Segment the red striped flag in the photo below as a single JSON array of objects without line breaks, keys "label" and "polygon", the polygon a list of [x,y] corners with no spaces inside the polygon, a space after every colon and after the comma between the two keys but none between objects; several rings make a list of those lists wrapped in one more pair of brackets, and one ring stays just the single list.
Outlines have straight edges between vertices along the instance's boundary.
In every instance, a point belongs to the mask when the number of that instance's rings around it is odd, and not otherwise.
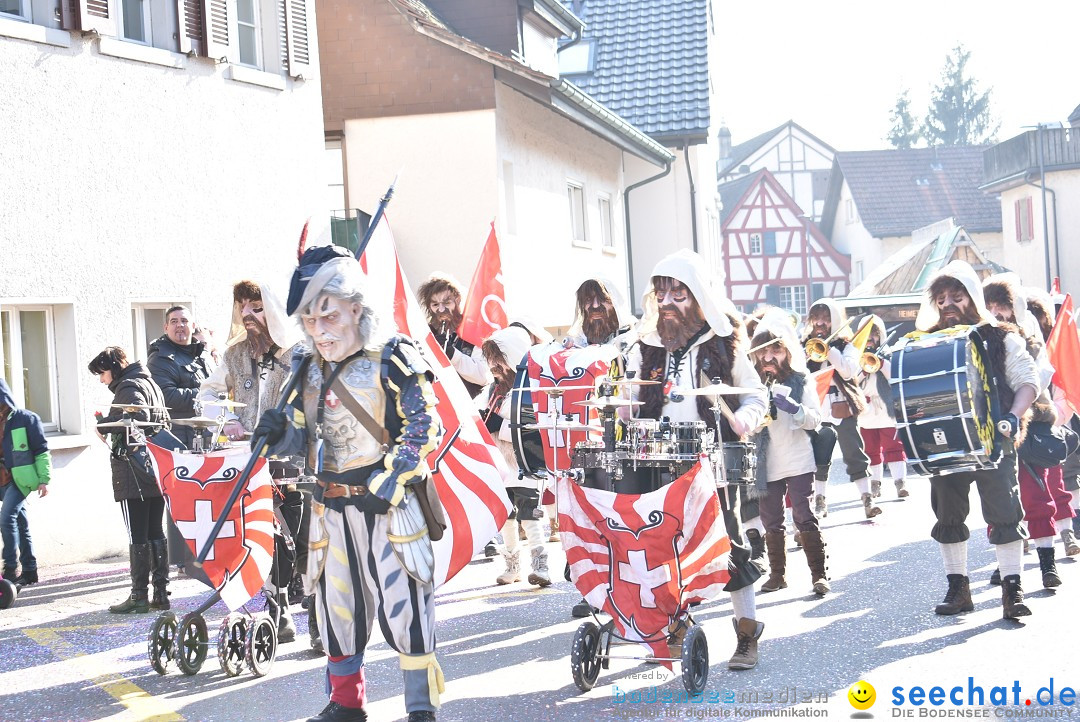
[{"label": "red striped flag", "polygon": [[[230,610],[238,609],[258,593],[271,569],[274,550],[274,517],[271,479],[264,459],[258,459],[245,490],[234,505],[203,566],[203,570]],[[248,462],[251,452],[245,448],[231,449],[205,454],[174,452],[148,443],[156,475],[172,517],[193,556],[200,552],[229,496],[236,479]]]},{"label": "red striped flag", "polygon": [[1057,315],[1055,323],[1046,345],[1049,360],[1055,371],[1052,381],[1055,386],[1063,391],[1069,404],[1075,413],[1080,413],[1080,338],[1071,294],[1067,294]]},{"label": "red striped flag", "polygon": [[495,231],[494,222],[492,222],[490,232],[473,276],[463,310],[463,319],[457,334],[462,338],[475,346],[480,346],[494,331],[504,328],[508,325],[499,246]]},{"label": "red striped flag", "polygon": [[468,392],[429,329],[426,318],[401,269],[389,224],[385,215],[374,232],[360,261],[369,281],[369,292],[381,309],[393,308],[393,321],[398,332],[417,340],[435,375],[436,408],[445,433],[440,445],[427,459],[438,495],[443,506],[448,527],[442,539],[434,544],[436,561],[435,586],[440,586],[459,572],[488,541],[496,536],[509,514],[510,508],[503,480],[509,473],[505,462],[480,418]]},{"label": "red striped flag", "polygon": [[560,533],[574,583],[588,602],[612,617],[619,635],[644,644],[658,657],[668,657],[667,628],[691,602],[715,599],[729,580],[728,561],[730,546],[723,522],[713,474],[708,463],[699,463],[676,481],[646,495],[620,494],[582,487],[563,477],[557,483]]}]

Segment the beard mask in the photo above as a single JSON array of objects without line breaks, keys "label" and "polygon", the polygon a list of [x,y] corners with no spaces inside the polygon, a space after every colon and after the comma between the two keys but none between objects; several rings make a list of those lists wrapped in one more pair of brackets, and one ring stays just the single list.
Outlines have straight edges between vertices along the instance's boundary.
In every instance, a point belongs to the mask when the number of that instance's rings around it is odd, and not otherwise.
[{"label": "beard mask", "polygon": [[245,326],[247,343],[252,357],[258,359],[270,351],[273,344],[265,319],[253,314],[244,315],[242,320]]},{"label": "beard mask", "polygon": [[660,278],[653,283],[658,304],[657,332],[664,348],[670,352],[685,348],[691,339],[706,323],[699,305],[687,287],[674,279]]},{"label": "beard mask", "polygon": [[618,330],[619,326],[618,317],[614,307],[603,306],[595,307],[584,310],[582,329],[589,344],[602,344],[609,340]]},{"label": "beard mask", "polygon": [[755,354],[755,367],[759,376],[763,382],[774,381],[782,381],[786,379],[791,375],[792,371],[790,364],[790,360],[786,355],[782,358],[772,357],[767,358],[762,355]]}]

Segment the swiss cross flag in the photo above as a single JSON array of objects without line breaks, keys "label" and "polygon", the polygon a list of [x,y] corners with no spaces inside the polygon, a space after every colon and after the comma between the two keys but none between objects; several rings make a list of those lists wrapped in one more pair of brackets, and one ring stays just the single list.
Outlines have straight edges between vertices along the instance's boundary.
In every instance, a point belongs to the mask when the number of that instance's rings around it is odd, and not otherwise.
[{"label": "swiss cross flag", "polygon": [[729,579],[728,565],[729,547],[711,467],[701,462],[671,484],[644,495],[616,493],[581,487],[564,477],[557,482],[560,533],[574,584],[589,603],[611,616],[620,636],[643,643],[658,657],[668,657],[667,628],[691,602],[715,599]]},{"label": "swiss cross flag", "polygon": [[499,246],[493,222],[491,229],[472,280],[463,311],[463,319],[457,335],[475,346],[480,346],[494,331],[504,328],[508,325]]},{"label": "swiss cross flag", "polygon": [[[258,593],[271,569],[274,549],[274,516],[271,479],[265,459],[258,459],[245,489],[232,509],[203,565],[203,570],[230,610],[238,609]],[[251,452],[245,448],[231,449],[205,454],[175,452],[147,443],[159,485],[177,527],[194,556],[200,552],[223,509],[237,478],[248,462]]]},{"label": "swiss cross flag", "polygon": [[1052,381],[1055,386],[1063,391],[1069,404],[1075,413],[1080,413],[1080,341],[1071,294],[1067,294],[1056,319],[1054,327],[1047,341],[1047,352],[1049,360],[1055,371]]}]

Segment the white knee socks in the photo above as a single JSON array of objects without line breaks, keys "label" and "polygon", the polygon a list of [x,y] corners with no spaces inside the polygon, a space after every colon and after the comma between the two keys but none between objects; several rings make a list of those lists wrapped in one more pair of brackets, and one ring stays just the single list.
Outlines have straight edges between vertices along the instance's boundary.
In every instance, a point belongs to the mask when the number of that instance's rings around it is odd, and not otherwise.
[{"label": "white knee socks", "polygon": [[872,479],[879,482],[883,480],[884,464],[875,464],[869,466],[870,475]]},{"label": "white knee socks", "polygon": [[[870,480],[869,476],[864,478],[855,480],[855,484],[860,494],[866,494],[870,493],[870,486],[869,482]],[[878,467],[880,472],[881,467]]]},{"label": "white knee socks", "polygon": [[826,493],[827,481],[814,480],[814,488],[815,494],[824,496]]},{"label": "white knee socks", "polygon": [[998,544],[994,546],[1000,572],[1002,578],[1012,575],[1020,575],[1022,568],[1023,540],[1017,540],[1004,544]]},{"label": "white knee socks", "polygon": [[547,539],[546,525],[540,521],[529,519],[520,522],[525,531],[528,543],[531,548],[543,547]]},{"label": "white knee socks", "polygon": [[[516,549],[518,542],[518,523],[517,519],[507,519],[502,528],[501,533],[504,543],[505,552],[512,554]],[[528,534],[528,528],[526,525],[526,531]]]},{"label": "white knee socks", "polygon": [[894,481],[903,481],[906,477],[907,464],[906,461],[894,461],[888,463],[891,476]]},{"label": "white knee socks", "polygon": [[967,575],[967,541],[955,543],[938,543],[941,551],[946,574],[954,574]]},{"label": "white knee socks", "polygon": [[734,616],[736,620],[745,618],[756,619],[755,591],[753,585],[749,585],[739,590],[731,592],[731,597]]}]

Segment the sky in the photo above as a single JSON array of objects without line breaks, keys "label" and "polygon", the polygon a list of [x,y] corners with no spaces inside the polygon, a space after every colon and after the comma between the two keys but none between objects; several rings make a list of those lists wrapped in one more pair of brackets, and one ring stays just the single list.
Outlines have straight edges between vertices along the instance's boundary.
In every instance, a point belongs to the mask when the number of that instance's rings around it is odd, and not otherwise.
[{"label": "sky", "polygon": [[961,0],[883,2],[879,0],[754,1],[712,0],[719,39],[719,69],[715,74],[720,106],[720,122],[729,128],[735,145],[791,119],[838,150],[864,150],[890,147],[884,139],[891,125],[889,117],[899,93],[907,87],[915,119],[925,118],[932,86],[939,81],[945,58],[959,43],[972,53],[967,68],[982,89],[992,88],[992,112],[1001,124],[997,137],[1000,142],[1024,132],[1023,125],[1065,120],[1080,101],[1080,58],[1076,52],[1080,0],[1029,0],[1025,3]]}]

